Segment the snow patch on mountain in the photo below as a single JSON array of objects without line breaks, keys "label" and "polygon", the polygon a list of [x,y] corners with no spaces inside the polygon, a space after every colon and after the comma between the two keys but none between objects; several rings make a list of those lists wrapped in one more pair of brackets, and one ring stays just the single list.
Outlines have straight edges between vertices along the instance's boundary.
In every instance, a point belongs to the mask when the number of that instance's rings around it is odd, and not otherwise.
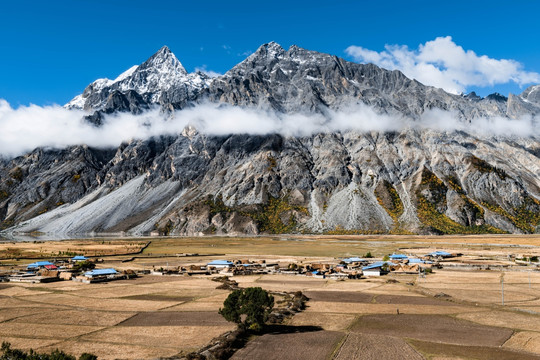
[{"label": "snow patch on mountain", "polygon": [[104,107],[110,94],[117,90],[124,93],[132,89],[145,98],[150,104],[157,104],[163,92],[177,88],[186,87],[192,91],[199,91],[204,88],[208,87],[212,80],[210,77],[200,72],[188,73],[180,62],[167,46],[164,46],[155,54],[142,64],[134,66],[119,75],[116,79],[112,80],[105,78],[96,80],[87,87],[82,94],[78,95],[64,106],[69,109],[99,110]]}]

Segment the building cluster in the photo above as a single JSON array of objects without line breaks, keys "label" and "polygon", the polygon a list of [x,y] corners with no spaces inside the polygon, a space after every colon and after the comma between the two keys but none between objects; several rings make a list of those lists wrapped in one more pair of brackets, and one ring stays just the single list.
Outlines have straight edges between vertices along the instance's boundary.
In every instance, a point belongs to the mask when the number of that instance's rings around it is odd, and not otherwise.
[{"label": "building cluster", "polygon": [[68,260],[51,261],[38,261],[27,265],[25,270],[5,275],[3,281],[39,283],[66,280],[71,280],[86,283],[93,283],[137,277],[137,273],[157,275],[206,275],[219,274],[229,276],[234,276],[264,274],[283,274],[300,275],[317,278],[341,280],[342,279],[358,279],[362,277],[379,276],[390,273],[403,274],[424,274],[431,271],[432,266],[440,266],[439,261],[457,255],[442,251],[436,251],[420,257],[402,254],[390,254],[381,259],[352,257],[323,262],[292,262],[288,263],[270,262],[263,259],[254,261],[246,259],[229,260],[225,259],[214,260],[204,264],[195,264],[180,266],[155,268],[151,271],[137,271],[127,270],[120,272],[113,268],[95,269],[95,263],[83,256],[76,256]]},{"label": "building cluster", "polygon": [[200,267],[208,273],[219,273],[225,275],[247,275],[261,273],[273,273],[303,275],[317,278],[340,279],[357,279],[363,276],[381,276],[389,273],[416,274],[424,274],[430,271],[433,266],[439,266],[438,260],[456,256],[444,251],[437,251],[420,257],[397,254],[392,254],[380,260],[368,258],[351,257],[332,262],[310,263],[301,262],[284,264],[272,263],[267,263],[263,260],[256,262],[245,260],[215,260]]},{"label": "building cluster", "polygon": [[103,269],[93,269],[94,263],[84,256],[76,256],[68,260],[48,261],[38,261],[27,265],[25,271],[20,271],[9,274],[5,277],[5,280],[12,282],[42,283],[66,280],[70,280],[88,283],[92,283],[115,280],[124,279],[136,276],[134,272],[130,271],[119,272],[113,268]]}]

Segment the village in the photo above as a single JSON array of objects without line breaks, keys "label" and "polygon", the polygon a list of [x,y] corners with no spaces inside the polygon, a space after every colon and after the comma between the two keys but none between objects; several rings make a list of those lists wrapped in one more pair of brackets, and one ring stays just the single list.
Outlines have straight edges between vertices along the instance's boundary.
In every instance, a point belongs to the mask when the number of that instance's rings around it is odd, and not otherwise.
[{"label": "village", "polygon": [[[285,347],[293,358],[303,358],[303,344],[316,344],[315,359],[351,359],[360,343],[365,358],[391,358],[387,339],[397,352],[446,355],[460,356],[460,351],[487,353],[493,358],[530,359],[532,354],[540,355],[538,321],[540,314],[540,248],[537,236],[450,237],[334,236],[287,236],[278,237],[75,239],[63,241],[0,243],[0,280],[0,336],[15,348],[45,352],[58,348],[78,356],[86,352],[95,354],[101,359],[136,358],[185,358],[192,352],[204,352],[216,345],[216,339],[225,339],[236,326],[218,313],[232,290],[258,287],[270,292],[276,298],[271,319],[287,319],[279,324],[269,321],[269,332],[250,341],[233,359],[272,358],[272,351],[278,346]],[[305,306],[293,308],[287,306],[297,293],[305,297]],[[51,326],[61,331],[50,332]]]},{"label": "village", "polygon": [[[238,259],[216,259],[203,263],[197,262],[187,263],[180,261],[176,264],[169,260],[164,264],[152,265],[151,269],[134,265],[132,268],[117,269],[108,265],[104,258],[79,255],[66,259],[42,260],[27,264],[13,267],[0,274],[0,281],[31,283],[43,283],[66,280],[74,281],[88,284],[128,279],[144,275],[161,276],[210,276],[218,274],[222,276],[235,276],[271,274],[294,275],[333,280],[358,279],[383,276],[389,274],[415,274],[424,277],[435,269],[480,270],[498,269],[507,271],[529,269],[540,269],[540,264],[537,256],[511,255],[498,259],[469,256],[464,256],[460,253],[437,250],[426,254],[394,253],[375,259],[369,252],[363,257],[350,257],[316,261],[312,259],[300,259],[290,262],[277,261],[273,259],[258,258],[254,260],[245,257]],[[176,258],[197,258],[200,254],[176,254]],[[132,261],[132,258],[121,262]]]}]

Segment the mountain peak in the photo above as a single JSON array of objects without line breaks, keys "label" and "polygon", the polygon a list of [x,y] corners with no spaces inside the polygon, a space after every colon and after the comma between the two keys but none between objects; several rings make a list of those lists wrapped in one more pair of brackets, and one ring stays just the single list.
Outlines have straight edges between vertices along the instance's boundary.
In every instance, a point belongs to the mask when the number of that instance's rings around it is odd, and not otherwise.
[{"label": "mountain peak", "polygon": [[167,45],[162,46],[158,51],[157,54],[172,54],[171,50],[170,49]]},{"label": "mountain peak", "polygon": [[285,51],[282,46],[277,43],[272,41],[272,42],[267,43],[260,46],[255,52],[255,53],[248,57],[248,59],[253,58],[261,58],[259,57],[268,58],[278,58],[282,56],[285,52]]},{"label": "mountain peak", "polygon": [[158,51],[142,64],[138,68],[142,70],[151,68],[160,72],[164,72],[177,73],[183,75],[187,75],[187,72],[181,63],[168,47],[166,45],[161,48]]},{"label": "mountain peak", "polygon": [[486,99],[501,102],[506,103],[508,99],[506,96],[504,96],[497,92],[490,94],[486,97]]}]

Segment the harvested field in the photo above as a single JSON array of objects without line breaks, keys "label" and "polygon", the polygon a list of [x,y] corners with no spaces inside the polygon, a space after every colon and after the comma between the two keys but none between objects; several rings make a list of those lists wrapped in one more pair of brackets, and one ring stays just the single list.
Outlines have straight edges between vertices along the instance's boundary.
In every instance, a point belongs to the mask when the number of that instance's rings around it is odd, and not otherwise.
[{"label": "harvested field", "polygon": [[184,296],[167,295],[159,294],[143,294],[139,295],[135,295],[122,297],[122,299],[137,300],[160,301],[164,301],[185,302],[194,300],[194,297]]},{"label": "harvested field", "polygon": [[362,292],[358,292],[334,291],[307,291],[304,293],[310,300],[310,302],[321,301],[328,302],[332,302],[363,303],[371,303],[373,299],[373,295]]},{"label": "harvested field", "polygon": [[[155,326],[151,327],[141,326],[135,326],[125,327],[121,326],[109,328],[99,332],[94,333],[81,337],[82,341],[102,342],[126,345],[143,345],[156,348],[166,348],[179,349],[185,348],[191,350],[193,350],[204,345],[213,338],[235,327],[229,324],[225,326],[206,326],[203,328],[196,326]],[[167,341],[163,341],[166,337]]]},{"label": "harvested field", "polygon": [[370,280],[360,280],[362,281],[354,280],[349,281],[327,281],[326,285],[323,290],[342,291],[351,291],[355,292],[364,291],[368,291],[371,289],[381,286],[381,282],[373,282]]},{"label": "harvested field", "polygon": [[325,302],[342,303],[340,302],[348,303],[381,304],[397,304],[422,305],[445,306],[457,306],[457,304],[447,301],[420,296],[381,295],[364,292],[328,291],[306,291],[305,295],[309,298],[311,302],[321,301]]},{"label": "harvested field", "polygon": [[161,311],[159,312],[146,312],[140,313],[119,324],[121,326],[228,326],[231,324],[216,312],[181,312]]},{"label": "harvested field", "polygon": [[10,297],[14,296],[33,295],[38,295],[49,294],[52,292],[48,291],[40,291],[39,289],[33,288],[28,288],[16,286],[11,286],[11,287],[1,290],[0,291],[0,295],[3,296],[10,296]]},{"label": "harvested field", "polygon": [[488,360],[539,360],[539,357],[529,353],[507,350],[503,348],[493,347],[471,346],[464,346],[449,344],[411,340],[410,343],[419,352],[429,357],[440,355],[439,359],[465,359]]},{"label": "harvested field", "polygon": [[138,239],[133,240],[109,240],[100,242],[93,240],[70,240],[45,242],[19,242],[15,243],[9,242],[0,242],[0,259],[33,258],[63,257],[68,258],[76,254],[90,256],[100,256],[135,253],[139,251],[146,245],[145,241]]},{"label": "harvested field", "polygon": [[311,279],[303,277],[309,281],[302,280],[298,281],[294,276],[291,280],[289,275],[289,280],[285,279],[281,280],[268,279],[267,277],[262,278],[249,286],[257,286],[267,290],[276,291],[305,291],[322,288],[326,286],[327,281],[322,279]]},{"label": "harvested field", "polygon": [[166,308],[164,312],[174,311],[185,312],[201,311],[202,312],[206,311],[217,312],[219,308],[223,306],[223,300],[219,301],[203,301],[205,300],[200,300],[196,301],[183,303],[181,304]]},{"label": "harvested field", "polygon": [[402,339],[394,337],[379,335],[349,333],[345,341],[337,352],[334,359],[339,360],[379,360],[383,359],[388,360],[423,360],[424,358],[413,348]]},{"label": "harvested field", "polygon": [[118,298],[98,299],[77,296],[74,294],[47,294],[49,295],[32,296],[28,296],[21,298],[28,301],[67,306],[97,310],[105,309],[113,311],[149,311],[169,307],[177,304],[179,302],[169,301],[162,301],[130,300]]},{"label": "harvested field", "polygon": [[379,304],[399,304],[420,305],[443,306],[458,306],[458,304],[443,300],[439,300],[431,298],[418,296],[410,296],[388,295],[376,295],[373,302]]},{"label": "harvested field", "polygon": [[[467,289],[455,289],[439,288],[443,291],[455,299],[484,304],[501,304],[501,296],[500,283],[497,290]],[[523,301],[532,300],[536,299],[536,296],[520,293],[508,291],[505,291],[505,304],[509,305],[514,303],[523,304]]]},{"label": "harvested field", "polygon": [[533,353],[540,355],[540,332],[535,332],[526,331],[522,332],[519,332],[513,335],[504,345],[504,347],[514,350],[521,351],[525,351]]},{"label": "harvested field", "polygon": [[53,311],[42,311],[37,314],[23,317],[16,320],[19,323],[40,324],[59,325],[101,326],[102,327],[112,326],[131,317],[137,313],[133,312],[124,312],[96,311],[88,310],[84,311],[76,310],[55,310]]},{"label": "harvested field", "polygon": [[353,314],[320,313],[307,312],[303,312],[295,315],[289,325],[298,326],[319,326],[325,330],[336,331],[341,331],[347,329],[353,322],[357,316]]},{"label": "harvested field", "polygon": [[61,325],[55,325],[55,331],[51,332],[51,326],[44,324],[32,324],[30,327],[28,323],[4,322],[0,328],[0,338],[7,337],[20,337],[29,338],[52,339],[64,339],[96,331],[102,329],[102,327],[92,326]]},{"label": "harvested field", "polygon": [[[231,359],[236,360],[268,359],[283,360],[325,360],[329,358],[344,335],[342,332],[328,331],[308,331],[304,332],[297,332],[282,334],[266,334],[248,343],[246,347],[236,352]],[[302,330],[302,328],[297,328],[297,330]]]},{"label": "harvested field", "polygon": [[[21,307],[17,308],[4,308],[0,309],[0,322],[2,322],[14,319],[44,312],[48,313],[48,312],[56,310],[55,308],[41,308],[41,309],[29,307]],[[0,304],[4,302],[0,299]]]},{"label": "harvested field", "polygon": [[[229,292],[215,289],[218,284],[207,279],[185,278],[148,276],[120,283],[114,282],[102,284],[82,284],[73,282],[40,284],[19,284],[3,289],[11,295],[0,296],[0,339],[9,341],[16,348],[50,351],[56,348],[78,355],[84,352],[94,353],[101,359],[144,359],[166,357],[193,351],[234,326],[223,319],[217,312]],[[178,312],[170,309],[185,301],[192,307],[202,307],[210,312]],[[126,326],[117,326],[126,320]],[[160,281],[147,281],[155,277]]]},{"label": "harvested field", "polygon": [[2,336],[1,339],[2,341],[9,342],[13,348],[24,350],[36,349],[39,348],[44,347],[55,344],[60,341],[56,339],[50,339],[28,338],[14,337],[6,336]]},{"label": "harvested field", "polygon": [[[538,352],[540,325],[534,311],[540,312],[540,273],[515,268],[505,272],[505,307],[500,306],[500,271],[465,271],[439,268],[424,278],[408,274],[391,274],[385,277],[341,281],[283,274],[232,277],[243,287],[256,286],[275,291],[301,291],[311,298],[305,311],[295,315],[288,324],[274,327],[275,331],[257,338],[238,353],[236,358],[325,359],[334,356],[338,359],[373,358],[381,359],[406,358],[416,359],[419,353],[433,359],[493,358],[524,359],[532,356],[517,350]],[[175,356],[193,351],[233,326],[216,313],[230,292],[215,289],[220,284],[211,280],[211,276],[162,276],[146,275],[140,278],[96,284],[65,282],[42,284],[0,284],[0,339],[10,341],[15,347],[45,351],[58,348],[76,355],[90,351],[103,359],[146,359]],[[488,264],[508,263],[506,254],[540,254],[540,236],[451,236],[439,237],[407,236],[290,236],[191,238],[154,238],[150,247],[129,263],[119,263],[124,257],[105,257],[98,267],[143,270],[203,264],[216,259],[266,259],[268,263],[335,263],[340,256],[361,256],[368,251],[377,256],[400,251],[399,247],[428,252],[441,249],[472,254],[464,262]],[[447,300],[433,298],[442,292],[452,296]],[[175,256],[179,253],[198,253],[206,256]],[[50,243],[36,243],[32,247],[47,247]],[[99,246],[115,245],[104,240]],[[514,310],[531,309],[531,314]],[[479,258],[487,254],[494,259]],[[49,332],[51,326],[60,331]],[[139,238],[131,243],[143,242]]]},{"label": "harvested field", "polygon": [[458,315],[458,318],[485,325],[502,327],[525,330],[540,331],[540,315],[535,315],[515,312],[499,311],[487,311],[483,312],[462,314]]},{"label": "harvested field", "polygon": [[321,301],[317,302],[308,303],[308,311],[311,312],[324,313],[367,314],[396,314],[398,308],[401,314],[455,314],[467,312],[475,312],[484,310],[470,306],[454,306],[454,304],[442,305],[421,305],[399,304],[386,304],[364,303],[352,303],[330,302],[324,302]]},{"label": "harvested field", "polygon": [[427,341],[474,346],[500,346],[512,336],[513,331],[509,329],[486,326],[446,316],[436,315],[400,314],[402,315],[369,315],[361,316],[351,327],[352,332],[393,336],[398,337],[404,337]]},{"label": "harvested field", "polygon": [[129,359],[154,359],[158,357],[170,357],[179,353],[178,348],[165,346],[153,347],[147,344],[120,344],[107,342],[87,341],[80,339],[75,340],[70,340],[49,346],[39,348],[40,352],[49,352],[55,349],[60,348],[67,353],[72,354],[78,357],[83,353],[90,353],[98,356],[98,360]]}]

